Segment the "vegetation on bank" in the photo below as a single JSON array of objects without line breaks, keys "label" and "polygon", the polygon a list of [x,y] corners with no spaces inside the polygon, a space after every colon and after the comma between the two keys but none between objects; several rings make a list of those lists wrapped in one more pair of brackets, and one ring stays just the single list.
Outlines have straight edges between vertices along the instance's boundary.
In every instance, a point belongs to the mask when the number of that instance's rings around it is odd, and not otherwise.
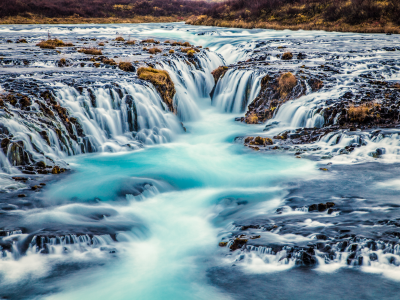
[{"label": "vegetation on bank", "polygon": [[199,25],[246,28],[285,29],[290,29],[295,30],[299,29],[310,30],[316,29],[320,30],[335,31],[378,32],[385,32],[400,33],[400,1],[396,0],[260,0],[256,1],[236,0],[229,0],[224,2],[215,4],[202,15],[189,17],[187,24]]}]

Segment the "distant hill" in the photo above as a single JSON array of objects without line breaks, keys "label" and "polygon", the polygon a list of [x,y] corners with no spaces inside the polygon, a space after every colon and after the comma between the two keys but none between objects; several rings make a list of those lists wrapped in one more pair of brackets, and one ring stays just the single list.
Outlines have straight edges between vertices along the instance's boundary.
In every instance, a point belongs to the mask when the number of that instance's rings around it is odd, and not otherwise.
[{"label": "distant hill", "polygon": [[292,29],[318,29],[340,31],[377,32],[387,32],[400,33],[400,0],[231,0],[220,3],[213,4],[202,16],[192,16],[187,23],[195,25],[207,25],[228,27],[251,28]]}]

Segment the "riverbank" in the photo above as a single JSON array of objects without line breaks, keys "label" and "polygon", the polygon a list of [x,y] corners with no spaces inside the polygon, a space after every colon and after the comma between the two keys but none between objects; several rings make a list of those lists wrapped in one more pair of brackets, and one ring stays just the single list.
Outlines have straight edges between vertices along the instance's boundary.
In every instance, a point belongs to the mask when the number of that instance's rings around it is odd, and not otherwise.
[{"label": "riverbank", "polygon": [[28,17],[20,16],[12,16],[8,17],[0,18],[0,24],[4,25],[23,24],[111,24],[134,23],[132,24],[141,23],[159,23],[176,22],[180,22],[185,20],[185,18],[178,16],[163,16],[159,17],[149,16],[135,16],[131,18],[114,17],[98,18],[89,18],[77,16],[61,17],[50,18],[32,14],[28,14]]},{"label": "riverbank", "polygon": [[400,27],[392,23],[376,24],[378,23],[365,23],[356,25],[352,25],[340,22],[313,22],[293,24],[285,24],[277,22],[258,21],[250,22],[239,19],[233,20],[216,19],[208,16],[203,15],[201,16],[191,16],[186,22],[185,24],[201,26],[211,26],[233,28],[256,29],[288,30],[320,30],[332,32],[346,32],[369,33],[385,33],[400,34]]}]

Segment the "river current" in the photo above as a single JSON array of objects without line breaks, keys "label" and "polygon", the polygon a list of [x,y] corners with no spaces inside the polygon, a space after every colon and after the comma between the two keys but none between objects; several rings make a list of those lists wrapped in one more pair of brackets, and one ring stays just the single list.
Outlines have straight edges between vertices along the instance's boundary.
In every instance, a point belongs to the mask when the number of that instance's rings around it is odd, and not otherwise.
[{"label": "river current", "polygon": [[[99,69],[96,74],[76,69],[67,74],[60,73],[42,56],[34,66],[29,66],[29,76],[11,62],[0,69],[3,77],[17,73],[15,81],[35,78],[56,87],[57,100],[67,106],[76,118],[80,117],[98,152],[85,154],[52,146],[52,158],[65,162],[71,170],[57,180],[53,179],[32,200],[36,204],[26,209],[7,210],[4,214],[4,227],[22,228],[28,233],[16,231],[7,238],[14,239],[15,249],[4,253],[0,263],[0,299],[107,299],[322,299],[396,299],[400,276],[399,263],[381,263],[358,267],[346,264],[347,257],[337,257],[329,263],[321,259],[315,268],[297,265],[292,261],[262,248],[261,245],[307,245],[315,242],[315,235],[326,228],[340,228],[343,223],[363,234],[377,224],[365,224],[370,219],[395,219],[398,212],[396,173],[398,166],[395,159],[385,164],[368,160],[354,166],[354,157],[334,165],[330,174],[319,170],[321,162],[313,158],[299,159],[284,152],[270,153],[253,151],[237,141],[237,137],[262,135],[266,124],[252,125],[234,121],[244,113],[240,108],[225,109],[225,101],[239,101],[241,75],[225,77],[231,87],[221,87],[215,100],[211,101],[209,94],[214,86],[211,71],[219,66],[245,61],[261,39],[277,44],[304,42],[304,47],[316,51],[341,51],[325,46],[336,40],[358,46],[353,40],[368,37],[358,50],[370,47],[374,39],[389,43],[385,36],[319,32],[228,29],[173,24],[53,25],[0,26],[0,35],[4,40],[19,36],[34,40],[45,38],[49,33],[62,39],[92,38],[111,39],[118,35],[138,39],[148,38],[181,40],[210,49],[201,70],[186,70],[187,66],[177,59],[175,66],[160,62],[159,68],[168,70],[176,86],[179,108],[177,115],[161,110],[154,89],[143,89],[129,78],[122,78]],[[122,104],[117,108],[108,106],[109,94],[103,86],[111,82],[125,84],[125,93],[135,96],[142,110],[140,135],[134,139],[126,134]],[[248,245],[248,253],[219,246],[220,241],[229,241],[243,224],[266,224],[278,211],[286,225],[260,235],[262,242]],[[96,76],[98,108],[87,114],[76,103],[81,100],[63,79],[67,76],[77,80]],[[342,203],[343,211],[310,217],[303,206],[324,201]],[[45,253],[36,252],[31,245],[22,255],[19,244],[32,245],[31,238],[50,228],[55,231]],[[23,185],[10,184],[9,176],[17,172],[3,160],[2,188],[5,187],[3,204],[7,202],[7,190],[24,189]],[[260,88],[258,74],[251,77],[253,81],[248,93],[254,99]],[[299,100],[306,107],[319,101],[306,96]],[[0,54],[8,56],[12,50],[3,42]],[[397,67],[390,70],[392,80],[397,79]],[[320,121],[310,116],[308,122],[314,126]],[[128,141],[135,145],[132,150],[124,146]],[[328,96],[325,91],[320,97],[334,97],[335,90]],[[281,126],[302,127],[306,124],[290,124]],[[389,254],[398,257],[397,247]],[[296,203],[298,208],[293,210],[288,203]],[[283,112],[276,119],[286,121]],[[127,58],[134,59],[135,54],[126,54]],[[251,245],[258,247],[255,255]],[[383,251],[376,256],[389,255]],[[346,85],[345,79],[337,85]],[[18,55],[30,55],[19,51]]]}]

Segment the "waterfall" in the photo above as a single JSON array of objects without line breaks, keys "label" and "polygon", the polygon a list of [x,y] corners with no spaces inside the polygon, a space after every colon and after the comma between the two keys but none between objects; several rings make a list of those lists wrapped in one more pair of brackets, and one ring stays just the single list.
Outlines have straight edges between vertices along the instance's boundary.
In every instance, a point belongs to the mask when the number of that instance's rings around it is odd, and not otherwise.
[{"label": "waterfall", "polygon": [[201,52],[196,55],[196,60],[192,63],[188,63],[188,61],[180,59],[176,56],[172,59],[166,62],[165,61],[161,62],[161,67],[168,71],[174,83],[176,91],[176,94],[174,98],[174,105],[177,109],[177,114],[181,121],[189,121],[198,120],[200,117],[200,112],[199,105],[201,106],[205,101],[207,105],[209,100],[209,95],[214,85],[214,80],[211,74],[211,72],[219,66],[225,64],[222,58],[216,54],[211,52]]},{"label": "waterfall", "polygon": [[224,60],[217,54],[207,51],[201,51],[191,60],[179,54],[175,54],[157,64],[156,68],[164,69],[168,71],[174,83],[176,91],[174,98],[174,105],[177,111],[177,116],[170,112],[153,86],[149,83],[138,79],[117,81],[113,84],[95,82],[79,88],[63,83],[52,84],[47,88],[51,88],[54,99],[61,110],[65,110],[71,120],[62,119],[56,114],[52,114],[51,107],[47,108],[51,115],[46,115],[41,109],[46,105],[34,98],[30,113],[26,116],[19,113],[17,109],[10,108],[12,116],[0,111],[0,126],[13,135],[7,149],[0,156],[0,167],[3,172],[14,173],[18,171],[12,165],[20,165],[29,164],[39,161],[56,163],[62,165],[62,159],[68,156],[91,152],[115,152],[132,150],[140,148],[144,145],[150,145],[171,142],[177,134],[183,133],[183,128],[179,121],[187,121],[200,119],[200,106],[209,104],[209,94],[215,84],[211,72],[219,66],[224,64]]},{"label": "waterfall", "polygon": [[218,81],[213,94],[212,101],[213,105],[223,112],[234,113],[244,113],[249,103],[255,99],[260,90],[260,80],[265,75],[260,75],[251,70],[240,70],[232,69],[227,71],[225,75],[221,78]]}]

